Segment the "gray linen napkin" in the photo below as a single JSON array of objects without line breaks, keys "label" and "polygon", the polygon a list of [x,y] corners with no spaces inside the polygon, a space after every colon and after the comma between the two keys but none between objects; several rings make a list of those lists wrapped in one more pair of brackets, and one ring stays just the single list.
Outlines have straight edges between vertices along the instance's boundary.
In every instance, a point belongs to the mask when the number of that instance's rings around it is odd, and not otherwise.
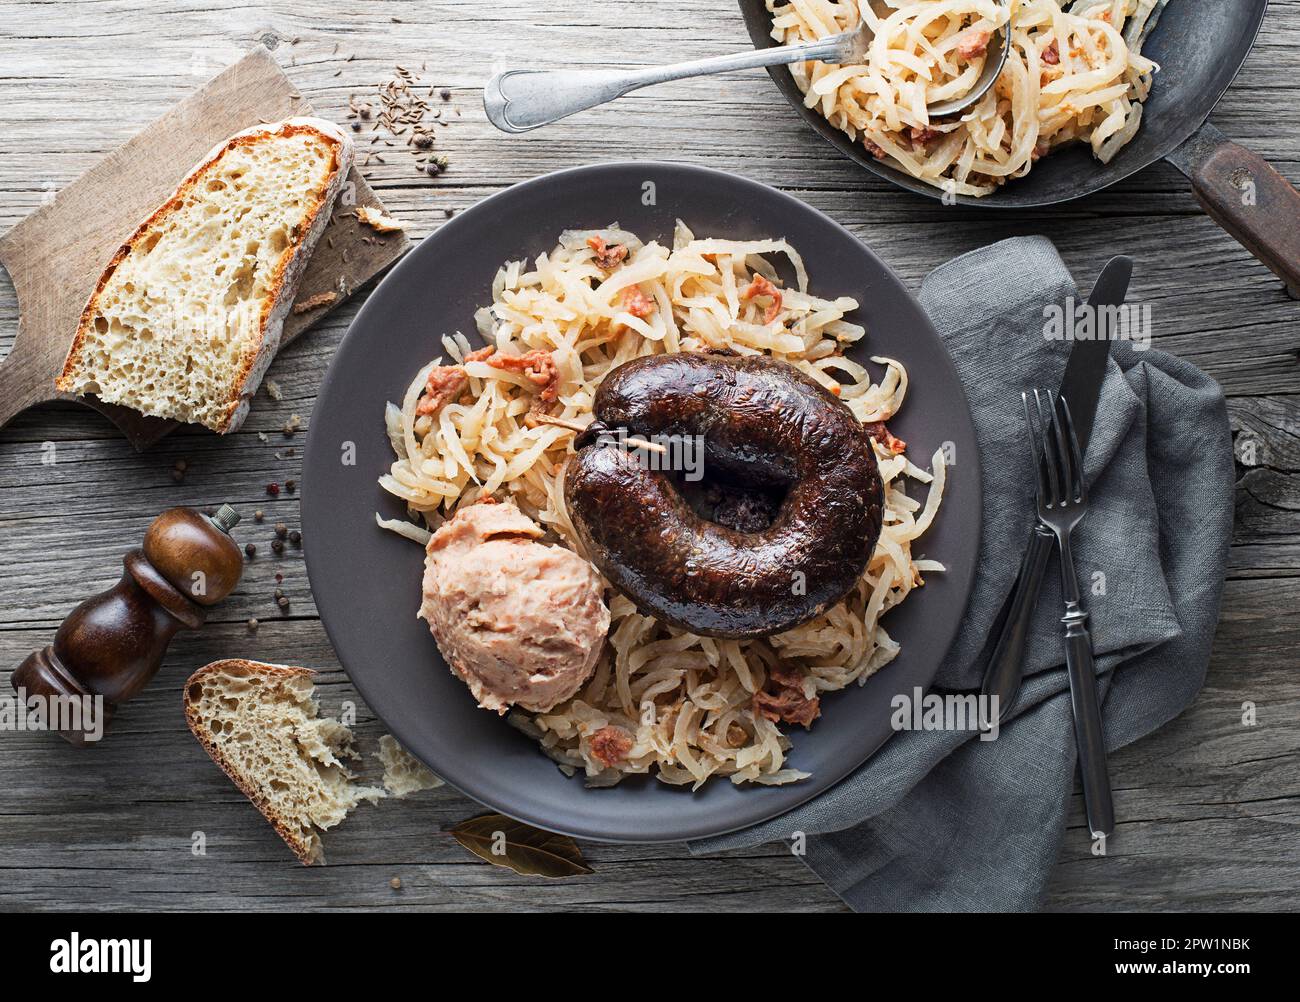
[{"label": "gray linen napkin", "polygon": [[[1023,911],[1037,906],[1062,842],[1070,795],[1075,784],[1076,756],[1060,626],[1061,594],[1054,558],[1027,649],[1027,678],[1017,705],[994,742],[980,742],[972,732],[913,731],[896,734],[871,760],[829,791],[780,818],[731,835],[689,844],[697,854],[808,835],[805,862],[855,910]],[[1217,619],[1233,517],[1234,468],[1228,419],[1221,389],[1207,375],[1171,355],[1127,342],[1115,343],[1086,460],[1092,506],[1077,534],[1076,554],[1097,657],[1108,748],[1117,749],[1156,729],[1187,708],[1203,684]],[[974,415],[982,462],[984,506],[979,574],[959,634],[935,681],[939,690],[978,691],[990,626],[1013,582],[1032,521],[1032,478],[1019,395],[1024,388],[1059,386],[1071,343],[1046,339],[1044,309],[1077,294],[1071,277],[1049,239],[1036,237],[1007,240],[949,261],[925,278],[920,298],[955,358]]]}]

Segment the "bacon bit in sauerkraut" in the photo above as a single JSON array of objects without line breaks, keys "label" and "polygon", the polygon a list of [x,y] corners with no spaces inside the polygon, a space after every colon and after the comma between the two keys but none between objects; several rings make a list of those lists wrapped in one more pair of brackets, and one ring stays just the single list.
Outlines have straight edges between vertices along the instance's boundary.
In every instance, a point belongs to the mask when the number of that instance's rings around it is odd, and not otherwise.
[{"label": "bacon bit in sauerkraut", "polygon": [[770,297],[771,301],[765,311],[764,316],[764,323],[771,324],[779,315],[782,309],[783,301],[782,292],[765,277],[755,273],[750,284],[742,291],[741,298],[745,300],[750,300],[759,297]]},{"label": "bacon bit in sauerkraut", "polygon": [[896,456],[902,454],[907,448],[906,442],[894,436],[889,430],[885,422],[881,421],[864,424],[865,429],[870,437],[881,444],[887,451]]},{"label": "bacon bit in sauerkraut", "polygon": [[629,313],[641,319],[647,318],[653,314],[657,308],[654,300],[645,295],[639,286],[633,285],[625,290],[623,298],[623,308]]},{"label": "bacon bit in sauerkraut", "polygon": [[539,399],[548,403],[554,401],[558,393],[558,371],[550,351],[532,350],[520,356],[512,356],[496,354],[487,359],[487,365],[503,370],[519,372],[540,388]]},{"label": "bacon bit in sauerkraut", "polygon": [[629,252],[627,246],[620,244],[609,245],[601,235],[593,235],[587,239],[587,243],[595,253],[595,264],[604,271],[611,271],[626,259]]},{"label": "bacon bit in sauerkraut", "polygon": [[959,58],[970,60],[983,55],[987,52],[991,34],[988,30],[980,29],[971,29],[964,33],[957,42],[955,49],[956,54]]},{"label": "bacon bit in sauerkraut", "polygon": [[590,738],[589,745],[592,757],[605,766],[611,767],[624,760],[634,744],[632,737],[623,729],[615,726],[605,726],[594,733]]},{"label": "bacon bit in sauerkraut", "polygon": [[429,373],[424,394],[416,407],[416,415],[435,415],[442,407],[458,398],[468,384],[467,376],[461,366],[439,366],[432,369]]},{"label": "bacon bit in sauerkraut", "polygon": [[760,690],[753,695],[754,711],[774,723],[782,721],[809,727],[820,714],[819,697],[807,698],[804,694],[801,672],[783,664],[772,668],[769,673],[769,681],[775,691]]}]

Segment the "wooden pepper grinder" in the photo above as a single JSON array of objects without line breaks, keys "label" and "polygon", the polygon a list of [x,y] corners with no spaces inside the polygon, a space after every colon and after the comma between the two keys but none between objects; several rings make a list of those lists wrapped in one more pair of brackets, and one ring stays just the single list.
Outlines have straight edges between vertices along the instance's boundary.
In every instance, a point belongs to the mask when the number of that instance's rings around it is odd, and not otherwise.
[{"label": "wooden pepper grinder", "polygon": [[[84,601],[69,614],[58,630],[52,644],[29,655],[12,675],[12,685],[27,696],[84,698],[103,696],[102,728],[106,731],[116,706],[136,696],[156,674],[172,637],[183,627],[197,630],[206,619],[206,608],[223,600],[236,586],[243,570],[243,556],[229,533],[241,518],[231,506],[225,504],[210,518],[186,506],[168,510],[152,521],[141,548],[126,553],[122,578],[111,589]],[[59,731],[72,744],[84,747],[92,722],[84,720],[84,729]]]}]

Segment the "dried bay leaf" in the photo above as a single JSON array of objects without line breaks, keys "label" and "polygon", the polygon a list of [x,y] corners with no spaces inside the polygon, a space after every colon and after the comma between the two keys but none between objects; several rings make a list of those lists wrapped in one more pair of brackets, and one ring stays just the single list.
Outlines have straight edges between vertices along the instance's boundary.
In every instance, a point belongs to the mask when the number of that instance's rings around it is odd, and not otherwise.
[{"label": "dried bay leaf", "polygon": [[[522,875],[556,878],[584,875],[594,872],[586,863],[576,842],[568,837],[541,830],[497,813],[492,813],[466,820],[451,830],[453,837],[468,850],[492,865],[507,867]],[[501,853],[493,852],[494,848],[500,848]]]}]

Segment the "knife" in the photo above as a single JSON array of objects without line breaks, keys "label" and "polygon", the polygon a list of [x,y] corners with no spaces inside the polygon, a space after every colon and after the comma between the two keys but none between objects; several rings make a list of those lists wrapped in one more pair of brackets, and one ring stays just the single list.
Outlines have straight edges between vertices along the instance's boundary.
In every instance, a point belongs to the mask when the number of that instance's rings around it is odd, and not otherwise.
[{"label": "knife", "polygon": [[[1012,707],[1020,691],[1029,628],[1054,542],[1053,533],[1036,520],[1014,586],[1001,607],[992,634],[996,639],[981,685],[981,696],[996,697],[999,721]],[[1112,343],[1111,309],[1124,304],[1134,264],[1128,256],[1116,256],[1104,267],[1087,302],[1094,319],[1093,339],[1074,341],[1060,388],[1060,396],[1068,401],[1081,454],[1086,455]],[[994,722],[985,719],[986,728]],[[981,705],[992,705],[986,698]]]}]

